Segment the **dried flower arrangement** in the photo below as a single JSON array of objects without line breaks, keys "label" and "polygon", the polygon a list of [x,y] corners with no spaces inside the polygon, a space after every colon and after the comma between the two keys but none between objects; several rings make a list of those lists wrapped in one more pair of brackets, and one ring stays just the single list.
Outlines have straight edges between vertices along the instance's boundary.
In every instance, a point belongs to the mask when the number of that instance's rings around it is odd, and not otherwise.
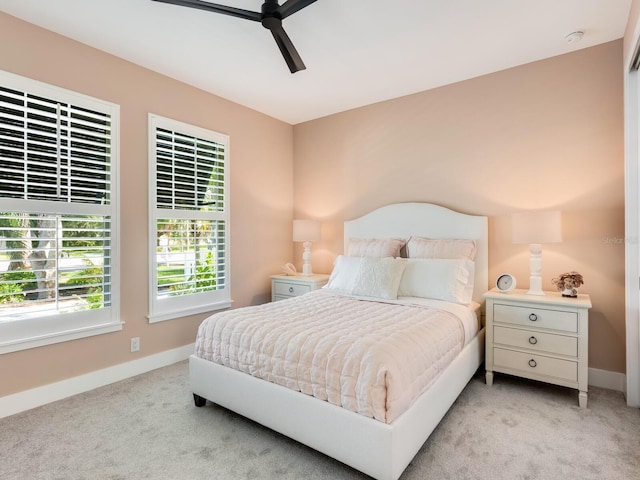
[{"label": "dried flower arrangement", "polygon": [[561,275],[552,279],[552,282],[561,293],[563,297],[577,297],[577,288],[583,285],[584,281],[582,275],[574,271],[569,272],[561,274]]}]

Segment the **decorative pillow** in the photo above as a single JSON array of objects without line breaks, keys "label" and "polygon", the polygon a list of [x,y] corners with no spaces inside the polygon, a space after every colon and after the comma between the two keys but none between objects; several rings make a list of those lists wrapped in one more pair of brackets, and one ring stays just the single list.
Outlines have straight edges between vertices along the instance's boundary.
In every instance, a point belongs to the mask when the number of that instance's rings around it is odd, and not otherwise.
[{"label": "decorative pillow", "polygon": [[347,255],[353,257],[373,257],[377,258],[388,257],[396,257],[400,256],[400,251],[405,244],[405,240],[399,239],[373,239],[351,238],[348,244]]},{"label": "decorative pillow", "polygon": [[360,267],[356,276],[352,294],[354,295],[387,299],[397,299],[398,290],[402,275],[406,265],[406,260],[392,257],[378,258],[369,258],[365,257],[361,259]]},{"label": "decorative pillow", "polygon": [[407,243],[407,258],[430,258],[453,259],[463,259],[474,260],[476,255],[477,247],[475,240],[469,239],[431,239],[420,237],[411,237]]},{"label": "decorative pillow", "polygon": [[336,259],[334,263],[334,267],[329,279],[326,287],[331,289],[350,294],[353,289],[354,284],[360,265],[360,258],[340,255]]},{"label": "decorative pillow", "polygon": [[326,287],[343,293],[361,296],[388,299],[396,299],[401,278],[406,264],[406,260],[390,257],[380,258],[339,256],[334,263],[334,267]]},{"label": "decorative pillow", "polygon": [[427,298],[462,304],[470,304],[473,294],[475,264],[471,260],[451,259],[408,259],[407,264],[401,279],[397,296],[409,296]]}]

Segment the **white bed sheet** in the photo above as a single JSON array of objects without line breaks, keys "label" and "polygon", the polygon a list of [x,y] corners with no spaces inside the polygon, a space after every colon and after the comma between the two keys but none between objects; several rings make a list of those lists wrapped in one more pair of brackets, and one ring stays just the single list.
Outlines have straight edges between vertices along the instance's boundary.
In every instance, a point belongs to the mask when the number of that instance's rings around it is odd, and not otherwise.
[{"label": "white bed sheet", "polygon": [[476,302],[472,302],[468,305],[457,304],[438,300],[415,297],[399,297],[397,301],[399,303],[418,305],[449,312],[459,318],[463,325],[465,333],[464,345],[467,345],[477,334],[481,326],[479,315],[481,305]]}]

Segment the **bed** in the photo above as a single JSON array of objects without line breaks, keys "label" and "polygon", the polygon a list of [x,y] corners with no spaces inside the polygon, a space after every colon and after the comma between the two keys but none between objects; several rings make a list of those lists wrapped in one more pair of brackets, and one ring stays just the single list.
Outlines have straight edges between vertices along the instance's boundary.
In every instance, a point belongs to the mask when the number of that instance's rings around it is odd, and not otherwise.
[{"label": "bed", "polygon": [[[454,402],[481,364],[484,357],[484,329],[479,325],[471,338],[467,337],[452,361],[429,382],[428,388],[388,418],[382,418],[374,413],[367,414],[357,413],[331,402],[211,361],[197,349],[189,363],[191,385],[196,405],[201,406],[208,400],[236,412],[325,454],[379,480],[397,480]],[[475,247],[472,271],[473,289],[468,294],[477,313],[482,302],[482,294],[487,291],[488,273],[488,243],[487,218],[459,213],[433,204],[417,203],[403,203],[386,206],[344,224],[345,255],[355,239],[437,239],[461,241],[472,240]],[[330,292],[310,292],[304,301],[321,301]],[[280,308],[297,299],[280,301]],[[391,300],[380,303],[395,303]]]}]

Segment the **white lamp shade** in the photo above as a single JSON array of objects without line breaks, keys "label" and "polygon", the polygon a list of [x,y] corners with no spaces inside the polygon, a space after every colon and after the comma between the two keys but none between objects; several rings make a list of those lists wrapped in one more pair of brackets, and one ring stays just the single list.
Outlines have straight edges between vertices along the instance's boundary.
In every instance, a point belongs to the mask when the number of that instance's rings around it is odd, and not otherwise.
[{"label": "white lamp shade", "polygon": [[512,241],[516,244],[532,244],[557,243],[562,241],[561,211],[528,211],[526,212],[516,213],[512,214]]},{"label": "white lamp shade", "polygon": [[321,238],[321,223],[316,220],[293,220],[293,241],[298,242],[306,242],[319,241]]}]

